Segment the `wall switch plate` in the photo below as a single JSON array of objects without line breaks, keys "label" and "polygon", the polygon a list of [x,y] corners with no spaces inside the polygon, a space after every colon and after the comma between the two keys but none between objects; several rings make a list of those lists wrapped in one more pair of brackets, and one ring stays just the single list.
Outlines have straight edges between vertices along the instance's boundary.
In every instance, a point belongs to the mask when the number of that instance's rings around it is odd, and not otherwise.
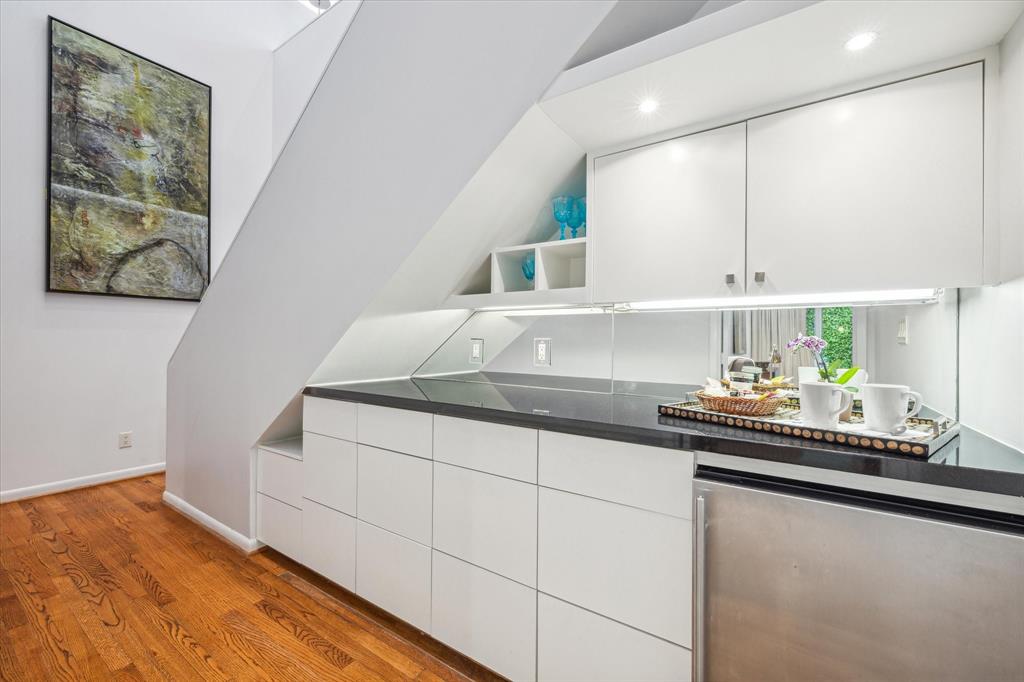
[{"label": "wall switch plate", "polygon": [[470,353],[469,362],[472,364],[483,364],[484,340],[480,338],[470,338]]},{"label": "wall switch plate", "polygon": [[551,366],[551,338],[534,338],[533,346],[534,350],[533,357],[535,366]]},{"label": "wall switch plate", "polygon": [[118,435],[118,447],[121,449],[128,448],[132,448],[132,431],[126,432],[120,432]]}]

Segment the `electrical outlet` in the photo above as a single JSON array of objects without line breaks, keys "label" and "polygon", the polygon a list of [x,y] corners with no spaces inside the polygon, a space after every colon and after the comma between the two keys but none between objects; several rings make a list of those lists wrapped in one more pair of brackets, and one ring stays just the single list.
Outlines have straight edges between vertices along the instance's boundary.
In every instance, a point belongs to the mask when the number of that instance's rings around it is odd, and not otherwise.
[{"label": "electrical outlet", "polygon": [[551,338],[534,338],[534,366],[551,366]]},{"label": "electrical outlet", "polygon": [[897,335],[897,343],[901,345],[909,345],[909,317],[904,317],[898,322]]},{"label": "electrical outlet", "polygon": [[480,338],[472,338],[470,341],[470,353],[469,362],[472,364],[483,364],[484,344],[484,340]]},{"label": "electrical outlet", "polygon": [[126,432],[120,432],[118,435],[118,447],[121,449],[128,448],[132,448],[132,431]]}]

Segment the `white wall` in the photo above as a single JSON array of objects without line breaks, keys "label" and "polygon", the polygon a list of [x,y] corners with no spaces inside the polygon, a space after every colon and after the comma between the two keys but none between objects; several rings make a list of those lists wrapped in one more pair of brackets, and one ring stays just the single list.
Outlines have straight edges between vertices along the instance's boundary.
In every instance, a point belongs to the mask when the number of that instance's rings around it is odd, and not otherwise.
[{"label": "white wall", "polygon": [[[164,460],[166,363],[196,307],[193,303],[45,293],[46,233],[48,14],[212,85],[211,249],[214,272],[223,257],[270,166],[272,43],[307,22],[309,13],[294,3],[255,3],[240,20],[237,3],[123,2],[30,2],[0,1],[0,248],[0,490],[5,498],[24,488],[159,463]],[[134,448],[118,450],[117,432],[134,431]]]},{"label": "white wall", "polygon": [[[272,154],[276,160],[335,51],[360,6],[362,0],[341,0],[300,32],[274,50],[273,77],[273,109]],[[324,188],[330,181],[326,178],[310,184]]]},{"label": "white wall", "polygon": [[611,6],[605,2],[522,3],[518,2],[375,2],[362,5],[284,149],[168,367],[167,492],[245,536],[251,533],[251,448],[267,426],[289,404],[326,355],[394,273]]},{"label": "white wall", "polygon": [[[904,384],[921,393],[926,405],[944,415],[956,416],[957,403],[957,291],[951,289],[936,305],[880,306],[867,309],[867,358],[865,366],[869,373],[869,381],[879,383]],[[897,343],[897,332],[900,321],[904,317],[908,319],[909,344]]]},{"label": "white wall", "polygon": [[499,245],[528,243],[547,239],[558,229],[550,210],[550,198],[565,193],[577,195],[585,189],[585,152],[536,106],[532,106],[506,136],[382,290],[321,363],[309,383],[339,382],[408,375],[471,315],[467,310],[436,310],[489,256],[490,250]]},{"label": "white wall", "polygon": [[1024,15],[1022,15],[1000,45],[1000,85],[998,101],[998,137],[1000,188],[999,203],[1001,273],[1002,285],[961,291],[960,395],[961,422],[1018,449],[1024,449],[1024,414],[1016,391],[1000,390],[1006,370],[1024,356]]}]

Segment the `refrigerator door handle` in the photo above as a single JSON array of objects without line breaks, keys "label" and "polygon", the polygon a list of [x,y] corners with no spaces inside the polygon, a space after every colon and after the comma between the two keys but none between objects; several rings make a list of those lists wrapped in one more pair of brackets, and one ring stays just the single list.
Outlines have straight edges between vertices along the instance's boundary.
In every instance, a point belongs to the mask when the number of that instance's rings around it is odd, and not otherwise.
[{"label": "refrigerator door handle", "polygon": [[698,495],[695,500],[694,578],[693,647],[693,676],[694,682],[705,682],[705,628],[706,574],[706,535],[707,531],[706,510],[706,502],[703,495]]}]

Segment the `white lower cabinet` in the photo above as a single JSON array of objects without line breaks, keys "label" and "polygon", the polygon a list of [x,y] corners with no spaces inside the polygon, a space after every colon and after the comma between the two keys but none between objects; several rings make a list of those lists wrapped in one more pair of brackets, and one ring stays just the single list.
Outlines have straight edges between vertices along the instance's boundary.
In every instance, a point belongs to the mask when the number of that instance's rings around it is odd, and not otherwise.
[{"label": "white lower cabinet", "polygon": [[303,479],[303,460],[268,451],[259,448],[257,458],[257,479],[256,483],[257,491],[292,506],[296,508],[301,507]]},{"label": "white lower cabinet", "polygon": [[687,649],[541,593],[538,597],[538,681],[543,682],[689,682],[691,678],[691,652]]},{"label": "white lower cabinet", "polygon": [[541,487],[539,502],[538,559],[538,589],[542,591],[683,646],[691,646],[692,564],[692,523],[687,520]]},{"label": "white lower cabinet", "polygon": [[303,497],[350,515],[356,515],[356,495],[357,447],[355,443],[309,432],[305,432],[303,440]]},{"label": "white lower cabinet", "polygon": [[302,510],[302,551],[303,563],[310,568],[350,591],[355,591],[356,565],[356,519],[350,516],[305,498]]},{"label": "white lower cabinet", "polygon": [[535,679],[536,647],[536,591],[490,572],[436,551],[433,556],[432,601],[432,636],[515,682]]},{"label": "white lower cabinet", "polygon": [[531,587],[536,587],[537,509],[537,489],[535,485],[434,462],[434,526],[433,547]]},{"label": "white lower cabinet", "polygon": [[257,537],[260,541],[290,557],[304,563],[302,539],[302,510],[263,494],[257,494]]},{"label": "white lower cabinet", "polygon": [[368,522],[425,545],[431,545],[431,533],[432,461],[363,445],[358,445],[358,464],[357,517]]},{"label": "white lower cabinet", "polygon": [[425,632],[430,632],[431,606],[431,548],[361,521],[357,521],[356,564],[356,593],[360,596]]}]

